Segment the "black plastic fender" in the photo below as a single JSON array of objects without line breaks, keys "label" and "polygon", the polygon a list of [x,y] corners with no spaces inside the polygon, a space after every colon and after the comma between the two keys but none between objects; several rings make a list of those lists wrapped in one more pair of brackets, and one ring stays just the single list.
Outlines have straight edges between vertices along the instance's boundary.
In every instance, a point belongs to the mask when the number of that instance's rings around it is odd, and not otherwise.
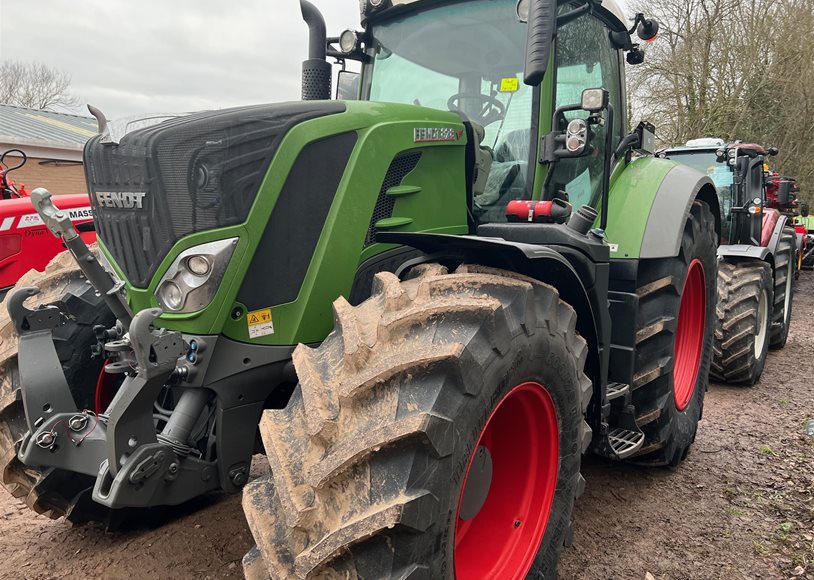
[{"label": "black plastic fender", "polygon": [[605,288],[595,288],[589,293],[576,271],[562,254],[546,246],[508,241],[498,238],[419,233],[382,232],[376,235],[379,242],[409,246],[429,254],[432,261],[446,261],[465,262],[504,269],[537,279],[556,288],[561,298],[575,309],[577,316],[577,330],[588,343],[589,355],[585,371],[594,383],[596,402],[604,402],[605,395],[602,391],[606,382],[608,359],[608,348],[610,333],[610,320],[607,305],[607,280],[601,285]]},{"label": "black plastic fender", "polygon": [[678,255],[685,225],[693,203],[697,199],[708,204],[715,219],[715,228],[720,240],[721,228],[721,215],[720,206],[715,186],[710,178],[685,165],[676,165],[665,177],[658,190],[652,204],[642,240],[640,259],[673,257]]},{"label": "black plastic fender", "polygon": [[723,245],[719,246],[717,254],[719,259],[727,260],[748,259],[754,259],[762,261],[768,261],[772,253],[769,248],[758,246],[739,244],[737,245]]}]

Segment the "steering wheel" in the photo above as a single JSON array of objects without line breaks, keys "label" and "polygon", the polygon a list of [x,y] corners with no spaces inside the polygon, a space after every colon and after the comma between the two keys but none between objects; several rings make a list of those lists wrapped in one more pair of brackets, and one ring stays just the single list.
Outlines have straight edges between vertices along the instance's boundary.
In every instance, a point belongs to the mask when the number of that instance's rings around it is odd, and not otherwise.
[{"label": "steering wheel", "polygon": [[[483,94],[476,94],[458,93],[450,97],[447,104],[450,111],[464,114],[482,126],[486,126],[503,118],[506,112],[506,106],[499,100],[495,97]],[[466,99],[479,101],[481,105],[481,110],[479,114],[475,115],[463,111],[460,106],[461,99]]]},{"label": "steering wheel", "polygon": [[[9,179],[8,174],[23,167],[27,161],[27,157],[25,153],[18,149],[12,149],[5,152],[0,155],[0,198],[5,199],[17,198],[22,197]],[[20,156],[21,160],[19,164],[13,167],[9,167],[5,161],[7,155],[16,154]]]}]

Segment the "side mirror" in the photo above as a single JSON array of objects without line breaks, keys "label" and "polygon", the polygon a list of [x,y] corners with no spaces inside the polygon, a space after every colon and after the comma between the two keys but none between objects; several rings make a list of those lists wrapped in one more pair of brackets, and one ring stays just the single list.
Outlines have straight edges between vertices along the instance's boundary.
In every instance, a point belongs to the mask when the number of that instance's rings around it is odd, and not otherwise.
[{"label": "side mirror", "polygon": [[341,70],[338,75],[337,86],[337,92],[336,96],[337,100],[359,100],[360,78],[360,74],[356,72],[345,70]]},{"label": "side mirror", "polygon": [[651,42],[655,40],[660,30],[660,25],[656,20],[652,19],[641,18],[641,19],[637,28],[637,34],[640,39],[646,42]]},{"label": "side mirror", "polygon": [[768,155],[771,156],[777,156],[779,153],[779,149],[776,147],[769,147],[767,151]]},{"label": "side mirror", "polygon": [[[557,0],[536,0],[531,3],[527,12],[528,24],[524,78],[525,85],[536,86],[541,83],[547,70],[551,54],[551,49],[557,24]],[[522,7],[520,2],[518,6],[518,16],[521,16]]]},{"label": "side mirror", "polygon": [[807,218],[809,215],[809,205],[806,203],[802,203],[800,206],[800,213],[801,217]]}]

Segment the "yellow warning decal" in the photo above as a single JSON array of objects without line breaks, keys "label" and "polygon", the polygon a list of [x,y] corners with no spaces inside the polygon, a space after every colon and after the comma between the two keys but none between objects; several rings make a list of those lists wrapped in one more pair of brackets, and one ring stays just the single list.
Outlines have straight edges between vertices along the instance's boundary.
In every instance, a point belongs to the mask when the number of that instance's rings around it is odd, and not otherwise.
[{"label": "yellow warning decal", "polygon": [[246,316],[250,338],[257,338],[274,334],[273,318],[271,308],[249,312]]},{"label": "yellow warning decal", "polygon": [[517,92],[519,89],[519,78],[502,78],[500,85],[500,92]]}]

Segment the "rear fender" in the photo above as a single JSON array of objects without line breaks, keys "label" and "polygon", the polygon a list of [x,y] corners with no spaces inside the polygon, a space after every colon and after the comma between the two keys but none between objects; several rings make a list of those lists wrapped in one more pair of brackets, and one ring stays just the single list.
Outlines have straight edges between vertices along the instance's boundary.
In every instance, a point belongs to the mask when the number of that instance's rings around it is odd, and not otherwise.
[{"label": "rear fender", "polygon": [[781,225],[780,232],[782,232],[783,227],[781,224],[785,225],[786,219],[777,209],[765,209],[763,216],[763,221],[761,231],[761,245],[767,247],[774,241],[776,246],[776,240],[779,239],[779,233],[775,239],[778,225]]},{"label": "rear fender", "polygon": [[708,203],[715,220],[715,229],[720,239],[721,227],[721,211],[715,187],[711,179],[691,168],[665,159],[643,158],[635,161],[626,167],[614,183],[610,196],[607,236],[612,246],[612,258],[662,258],[678,256],[685,224],[689,216],[693,202],[697,199]]},{"label": "rear fender", "polygon": [[760,246],[744,245],[721,245],[718,249],[718,258],[729,261],[736,261],[742,259],[752,259],[771,262],[772,258],[771,252],[768,248]]},{"label": "rear fender", "polygon": [[766,245],[772,258],[771,258],[774,263],[774,258],[781,237],[784,229],[788,223],[788,217],[784,215],[780,214],[778,219],[769,237]]}]

